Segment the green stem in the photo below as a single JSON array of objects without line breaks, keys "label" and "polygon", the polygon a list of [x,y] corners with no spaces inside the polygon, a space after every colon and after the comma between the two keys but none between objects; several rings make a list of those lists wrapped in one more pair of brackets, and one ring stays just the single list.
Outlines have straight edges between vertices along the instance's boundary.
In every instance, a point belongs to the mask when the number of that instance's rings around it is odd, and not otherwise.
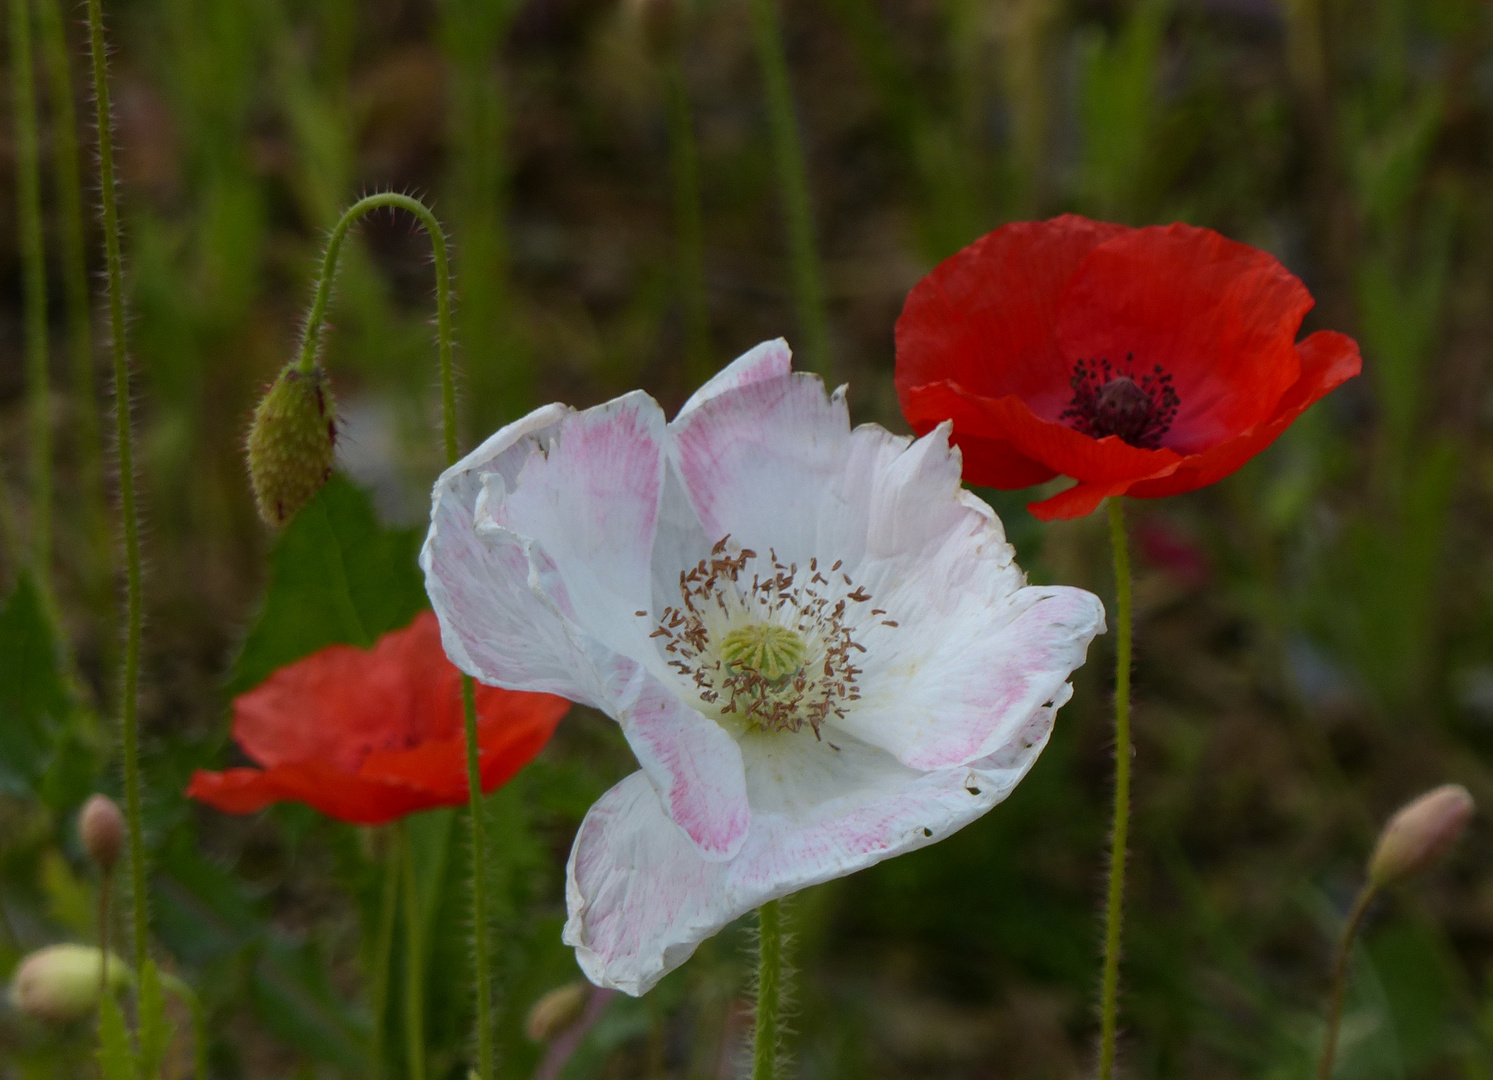
[{"label": "green stem", "polygon": [[[347,209],[334,227],[329,238],[296,367],[303,373],[310,373],[316,365],[321,332],[330,299],[342,247],[351,226],[363,215],[381,208],[403,209],[417,218],[431,237],[436,283],[438,348],[441,384],[444,452],[448,466],[456,462],[459,452],[451,323],[451,289],[446,234],[437,217],[423,202],[403,194],[389,192],[366,196]],[[463,676],[464,729],[469,787],[469,813],[472,841],[473,965],[476,988],[478,1075],[481,1080],[492,1080],[492,1044],[488,974],[490,961],[485,887],[482,872],[486,859],[474,684],[470,676]]]},{"label": "green stem", "polygon": [[373,1075],[376,1080],[381,1080],[385,1071],[385,1023],[388,1004],[388,992],[400,879],[400,846],[396,843],[389,843],[383,859],[383,882],[376,941],[371,999],[372,1021],[372,1047]]},{"label": "green stem", "polygon": [[685,323],[689,385],[702,384],[714,371],[710,338],[708,299],[703,262],[703,228],[697,157],[688,87],[683,64],[684,42],[681,34],[680,40],[672,44],[664,62],[664,73],[667,85],[669,142],[673,178],[679,284]]},{"label": "green stem", "polygon": [[32,53],[30,0],[11,0],[11,64],[16,172],[17,227],[23,277],[25,344],[29,409],[32,476],[31,518],[34,565],[44,594],[51,596],[52,452],[48,359],[46,282],[40,200],[37,124]]},{"label": "green stem", "polygon": [[413,857],[407,824],[402,819],[398,825],[404,894],[406,940],[405,1003],[406,1040],[410,1080],[425,1080],[425,1054],[423,1020],[424,989],[422,923]]},{"label": "green stem", "polygon": [[99,888],[98,919],[98,935],[101,958],[100,973],[100,1001],[108,992],[109,921],[111,873],[106,870],[101,873]]},{"label": "green stem", "polygon": [[759,908],[759,949],[752,1073],[752,1080],[777,1080],[780,1034],[780,1022],[784,990],[785,970],[781,906],[779,901],[770,901]]},{"label": "green stem", "polygon": [[86,264],[83,202],[73,79],[61,0],[36,0],[41,45],[49,83],[49,94],[55,135],[53,141],[55,187],[74,406],[69,415],[74,432],[85,523],[93,544],[96,560],[95,576],[101,594],[108,594],[111,556],[103,478],[102,448],[95,373],[92,328],[92,303]]},{"label": "green stem", "polygon": [[1331,1080],[1346,989],[1348,967],[1353,942],[1367,910],[1377,891],[1373,883],[1369,881],[1363,888],[1356,899],[1347,919],[1335,954],[1324,1042],[1318,1070],[1318,1080]]},{"label": "green stem", "polygon": [[770,131],[790,249],[795,294],[804,342],[802,353],[808,369],[825,376],[830,374],[829,337],[820,267],[815,245],[807,175],[794,110],[792,93],[775,0],[751,0],[756,48],[765,86]]},{"label": "green stem", "polygon": [[87,0],[100,172],[101,208],[105,241],[121,512],[127,575],[126,639],[121,707],[121,735],[130,857],[135,966],[142,971],[148,958],[148,918],[138,750],[138,690],[142,608],[142,587],[130,407],[131,396],[125,331],[121,252],[112,132],[112,112],[107,74],[107,59],[100,0]]},{"label": "green stem", "polygon": [[1111,1080],[1114,1070],[1118,1007],[1117,1003],[1130,801],[1131,747],[1130,720],[1130,691],[1132,655],[1131,576],[1123,507],[1120,497],[1110,497],[1108,507],[1117,601],[1116,619],[1115,786],[1110,864],[1106,909],[1103,969],[1101,987],[1101,1032],[1098,1080]]}]

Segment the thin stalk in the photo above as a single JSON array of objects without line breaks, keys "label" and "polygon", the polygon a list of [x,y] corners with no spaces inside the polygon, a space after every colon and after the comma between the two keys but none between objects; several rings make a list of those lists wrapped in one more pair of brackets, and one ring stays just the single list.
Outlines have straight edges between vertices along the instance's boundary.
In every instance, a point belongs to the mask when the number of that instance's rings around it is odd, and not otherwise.
[{"label": "thin stalk", "polygon": [[1377,892],[1375,885],[1368,881],[1359,893],[1348,916],[1335,954],[1324,1044],[1318,1070],[1318,1080],[1331,1080],[1347,983],[1347,974],[1352,945],[1366,912]]},{"label": "thin stalk", "polygon": [[770,901],[759,908],[759,947],[752,1073],[752,1080],[776,1080],[781,1036],[780,1024],[784,992],[785,971],[782,914],[779,901]]},{"label": "thin stalk", "polygon": [[425,1080],[425,1056],[423,1014],[424,993],[423,958],[423,938],[414,864],[407,823],[402,820],[398,825],[404,894],[406,941],[405,1002],[406,1039],[410,1080]]},{"label": "thin stalk", "polygon": [[371,998],[372,1020],[372,1055],[374,1080],[382,1080],[385,1070],[385,1023],[388,1004],[388,993],[400,879],[400,846],[396,843],[388,843],[384,854],[383,883],[375,948],[373,983]]},{"label": "thin stalk", "polygon": [[100,1000],[109,993],[108,971],[110,901],[111,873],[103,870],[100,877],[98,912],[98,935],[101,958],[100,971]]},{"label": "thin stalk", "polygon": [[687,370],[691,387],[703,383],[714,371],[710,338],[708,298],[703,261],[703,227],[697,156],[689,92],[683,64],[684,41],[682,35],[672,43],[663,61],[667,95],[668,125],[675,214],[678,276],[686,333]]},{"label": "thin stalk", "polygon": [[37,123],[32,52],[30,0],[11,0],[11,69],[16,175],[17,227],[23,279],[25,353],[26,357],[32,478],[31,511],[32,557],[42,591],[51,597],[52,460],[50,381],[48,368],[47,305],[40,195]]},{"label": "thin stalk", "polygon": [[802,353],[807,368],[827,377],[830,373],[829,336],[820,266],[816,249],[807,175],[796,121],[790,80],[775,0],[751,0],[755,41],[764,83],[773,151],[788,237],[795,294],[804,342]]},{"label": "thin stalk", "polygon": [[1118,1004],[1118,989],[1130,801],[1131,747],[1130,720],[1130,692],[1132,651],[1131,575],[1123,508],[1120,496],[1107,499],[1116,589],[1116,651],[1115,750],[1116,760],[1112,839],[1106,909],[1103,969],[1101,987],[1101,1032],[1098,1080],[1111,1080],[1114,1071]]},{"label": "thin stalk", "polygon": [[142,971],[148,958],[148,917],[138,754],[138,691],[142,612],[142,581],[133,456],[128,358],[126,348],[120,233],[115,175],[111,104],[107,74],[107,57],[100,0],[87,0],[100,173],[101,211],[105,241],[121,512],[127,576],[126,637],[120,723],[129,840],[135,964]]},{"label": "thin stalk", "polygon": [[[341,249],[351,225],[368,212],[383,208],[403,209],[417,218],[431,238],[436,281],[438,349],[442,395],[443,443],[448,466],[456,462],[459,452],[451,323],[451,288],[446,234],[437,217],[423,202],[403,194],[388,192],[365,196],[346,210],[334,227],[328,241],[297,364],[298,371],[308,375],[316,366],[321,332],[336,275]],[[469,675],[463,677],[464,730],[469,790],[469,814],[472,843],[473,965],[475,982],[479,1080],[492,1080],[492,1043],[488,973],[490,969],[488,911],[483,874],[486,858],[474,683]]]},{"label": "thin stalk", "polygon": [[91,296],[86,264],[83,202],[72,67],[60,0],[36,0],[42,52],[48,79],[53,129],[53,168],[74,405],[69,415],[75,438],[85,525],[97,559],[94,576],[104,591],[108,588],[111,555],[103,477],[102,449],[93,346]]}]

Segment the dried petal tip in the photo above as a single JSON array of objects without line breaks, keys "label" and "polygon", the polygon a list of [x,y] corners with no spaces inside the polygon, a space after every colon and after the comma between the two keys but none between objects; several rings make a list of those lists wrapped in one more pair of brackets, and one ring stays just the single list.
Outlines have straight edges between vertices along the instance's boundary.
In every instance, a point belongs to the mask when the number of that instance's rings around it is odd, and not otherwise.
[{"label": "dried petal tip", "polygon": [[1424,794],[1400,809],[1390,820],[1381,834],[1368,868],[1369,879],[1374,886],[1383,886],[1416,875],[1432,867],[1444,857],[1460,835],[1475,811],[1473,799],[1465,787],[1455,784],[1447,784]]},{"label": "dried petal tip", "polygon": [[306,373],[289,364],[279,375],[257,407],[247,442],[249,472],[261,519],[273,526],[283,526],[317,493],[331,475],[336,435],[333,398],[328,378],[319,366]]},{"label": "dried petal tip", "polygon": [[106,873],[112,870],[121,855],[125,838],[125,823],[120,809],[113,800],[103,794],[95,794],[86,801],[79,815],[78,828],[81,843],[89,858]]},{"label": "dried petal tip", "polygon": [[[98,1006],[100,996],[102,955],[99,948],[72,944],[62,944],[45,947],[25,958],[16,970],[9,992],[10,1002],[16,1009],[34,1019],[49,1023],[64,1024],[85,1018]],[[117,955],[110,953],[107,972],[110,990],[115,991],[127,985],[132,978],[129,969]]]},{"label": "dried petal tip", "polygon": [[589,986],[580,980],[560,986],[543,995],[531,1008],[526,1019],[526,1033],[533,1042],[548,1042],[576,1023],[580,1018],[589,995]]}]

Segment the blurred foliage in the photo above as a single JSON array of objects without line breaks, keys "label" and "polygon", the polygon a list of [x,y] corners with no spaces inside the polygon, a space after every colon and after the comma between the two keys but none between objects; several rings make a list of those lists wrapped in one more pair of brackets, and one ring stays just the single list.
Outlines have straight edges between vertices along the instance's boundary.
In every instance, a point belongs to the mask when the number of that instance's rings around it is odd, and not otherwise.
[{"label": "blurred foliage", "polygon": [[[1132,223],[1186,219],[1274,251],[1319,300],[1307,323],[1359,337],[1366,374],[1303,419],[1270,452],[1222,485],[1163,503],[1138,504],[1137,812],[1125,975],[1127,1076],[1294,1079],[1313,1075],[1329,950],[1379,820],[1418,789],[1456,779],[1493,807],[1493,402],[1488,379],[1493,303],[1493,7],[1473,0],[814,0],[781,5],[830,303],[832,350],[858,418],[897,426],[890,331],[907,289],[936,261],[1004,220],[1075,210]],[[254,399],[293,349],[323,232],[358,192],[387,186],[430,194],[453,234],[467,444],[544,399],[585,405],[641,385],[671,408],[688,396],[691,364],[669,145],[670,77],[622,0],[119,0],[112,12],[147,531],[146,809],[157,955],[202,995],[214,1078],[363,1077],[371,1069],[369,984],[386,839],[292,806],[237,820],[180,799],[191,769],[234,763],[227,703],[274,668],[332,641],[365,644],[424,605],[415,554],[440,453],[428,258],[408,221],[368,220],[346,256],[324,357],[342,407],[341,477],[278,537],[255,519],[239,449]],[[946,842],[802,895],[794,904],[801,981],[793,1047],[801,1077],[1073,1077],[1088,1067],[1108,761],[1109,642],[1098,643],[1048,750],[1005,806]],[[49,587],[19,557],[29,528],[17,236],[1,224],[0,392],[0,975],[39,944],[90,937],[97,894],[70,822],[90,790],[111,790],[117,617],[88,517],[65,351],[65,311],[54,311],[58,517]],[[1479,825],[1448,869],[1377,906],[1355,962],[1339,1079],[1493,1078],[1493,839]],[[798,336],[748,8],[744,0],[684,0],[682,79],[694,122],[710,324],[717,364],[766,336]],[[528,1005],[577,973],[560,940],[565,851],[588,804],[634,766],[614,725],[578,709],[537,763],[489,800],[502,1076],[531,1076],[544,1053],[521,1033]],[[565,1068],[565,1078],[732,1076],[744,1031],[742,933],[724,933],[643,1003],[615,999]],[[468,1044],[466,846],[457,813],[416,818],[432,1077],[460,1080]],[[1018,493],[985,493],[999,510],[1030,574],[1111,593],[1104,531],[1095,520],[1039,526]],[[47,1031],[0,1009],[0,1078],[96,1076],[92,1030]],[[166,1072],[188,1074],[191,1025],[167,996]],[[404,1063],[397,999],[384,1018],[390,1076]],[[44,156],[62,133],[42,85]],[[64,273],[47,189],[52,275]],[[116,1031],[106,1075],[132,1052]]]}]

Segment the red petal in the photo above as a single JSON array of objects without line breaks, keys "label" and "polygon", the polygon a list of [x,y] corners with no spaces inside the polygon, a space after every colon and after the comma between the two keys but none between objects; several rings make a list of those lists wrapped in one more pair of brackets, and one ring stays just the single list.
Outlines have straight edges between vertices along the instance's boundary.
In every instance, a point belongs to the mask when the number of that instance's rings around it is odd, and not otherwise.
[{"label": "red petal", "polygon": [[1071,398],[1072,363],[1059,351],[1055,334],[1061,296],[1087,255],[1103,242],[1133,230],[1070,215],[1043,222],[1021,222],[1003,226],[941,263],[912,289],[896,326],[896,385],[904,410],[909,408],[908,394],[917,386],[947,380],[956,381],[974,394],[989,397],[1020,396],[1041,414],[1055,417]]},{"label": "red petal", "polygon": [[953,421],[951,442],[960,448],[963,456],[963,476],[969,483],[1006,490],[1015,490],[1047,481],[1058,475],[1053,469],[1025,457],[1016,451],[1006,439],[986,434],[991,428],[990,420],[981,412],[983,399],[965,394],[955,382],[941,382],[910,388],[904,396],[904,414],[912,428],[922,436],[945,420]]},{"label": "red petal", "polygon": [[1304,339],[1297,348],[1302,376],[1282,397],[1273,416],[1266,422],[1238,437],[1197,455],[1186,458],[1171,476],[1138,483],[1127,494],[1141,498],[1156,498],[1192,490],[1214,483],[1231,474],[1268,446],[1311,405],[1340,384],[1361,373],[1361,358],[1357,342],[1336,331],[1319,331]]},{"label": "red petal", "polygon": [[217,773],[197,771],[185,793],[222,811],[237,814],[252,813],[276,802],[290,800],[304,802],[328,816],[354,824],[380,824],[442,803],[429,793],[394,784],[378,783],[334,771],[313,763],[295,763],[264,770],[239,768]]},{"label": "red petal", "polygon": [[[1283,393],[1301,377],[1294,336],[1313,300],[1301,282],[1269,254],[1204,229],[1178,224],[1127,231],[1092,250],[1062,297],[1056,332],[1067,368],[1080,359],[1122,362],[1133,353],[1133,371],[1142,376],[1158,364],[1171,374],[1181,408],[1163,442],[1183,453],[1196,453],[1242,433],[1274,414]],[[1057,413],[1034,401],[1035,413],[1056,420]]]}]

